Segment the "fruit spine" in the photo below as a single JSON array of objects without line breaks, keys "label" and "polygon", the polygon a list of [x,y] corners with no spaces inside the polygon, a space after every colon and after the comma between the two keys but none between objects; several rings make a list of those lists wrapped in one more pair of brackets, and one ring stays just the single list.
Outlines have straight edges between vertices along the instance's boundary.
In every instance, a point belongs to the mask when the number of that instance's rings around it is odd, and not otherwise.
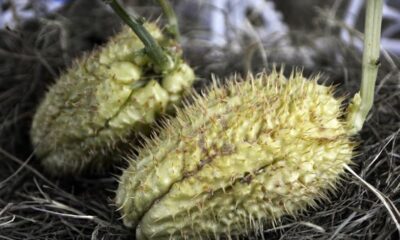
[{"label": "fruit spine", "polygon": [[191,88],[195,76],[192,70],[181,58],[178,45],[175,41],[165,38],[159,28],[154,23],[146,23],[145,27],[164,50],[169,52],[175,67],[170,71],[161,71],[153,65],[143,50],[143,45],[136,35],[127,27],[114,37],[104,46],[84,56],[73,64],[57,81],[49,90],[34,117],[31,130],[31,136],[37,156],[42,159],[42,163],[47,170],[55,175],[79,173],[84,170],[96,171],[104,169],[112,160],[117,155],[115,150],[135,134],[146,130],[147,126],[155,121],[156,117],[172,108],[173,104],[178,103],[187,90]]},{"label": "fruit spine", "polygon": [[129,160],[130,165],[121,176],[116,196],[116,201],[126,226],[136,228],[137,239],[170,239],[217,238],[224,235],[240,235],[259,230],[266,224],[276,222],[283,214],[294,214],[316,204],[317,199],[324,198],[327,192],[333,190],[344,169],[344,165],[350,163],[354,145],[349,136],[347,123],[343,120],[342,100],[333,98],[333,87],[327,87],[317,84],[317,79],[307,80],[298,72],[286,80],[282,73],[273,72],[270,76],[264,73],[254,77],[250,75],[243,82],[235,76],[225,88],[215,83],[206,96],[196,96],[193,104],[178,112],[176,118],[168,121],[158,137],[147,141],[147,146],[139,151],[138,156]]}]

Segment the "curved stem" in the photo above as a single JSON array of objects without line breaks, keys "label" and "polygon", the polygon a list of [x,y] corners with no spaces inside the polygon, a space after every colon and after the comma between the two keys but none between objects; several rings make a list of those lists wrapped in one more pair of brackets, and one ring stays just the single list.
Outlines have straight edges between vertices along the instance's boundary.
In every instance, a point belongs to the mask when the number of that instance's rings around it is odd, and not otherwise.
[{"label": "curved stem", "polygon": [[175,12],[172,7],[168,0],[157,0],[168,20],[168,29],[173,35],[175,39],[179,42],[180,40],[180,35],[178,21]]},{"label": "curved stem", "polygon": [[380,63],[379,57],[380,53],[380,43],[382,19],[383,0],[367,0],[365,22],[364,45],[362,64],[362,68],[361,97],[361,101],[355,113],[353,125],[355,131],[360,131],[372,107],[374,99],[375,85],[378,70]]},{"label": "curved stem", "polygon": [[117,15],[131,28],[143,43],[145,45],[145,49],[146,53],[154,64],[161,68],[161,70],[168,70],[172,68],[173,64],[170,57],[166,53],[159,45],[150,34],[143,26],[142,22],[139,19],[131,18],[116,0],[104,1],[109,4]]}]

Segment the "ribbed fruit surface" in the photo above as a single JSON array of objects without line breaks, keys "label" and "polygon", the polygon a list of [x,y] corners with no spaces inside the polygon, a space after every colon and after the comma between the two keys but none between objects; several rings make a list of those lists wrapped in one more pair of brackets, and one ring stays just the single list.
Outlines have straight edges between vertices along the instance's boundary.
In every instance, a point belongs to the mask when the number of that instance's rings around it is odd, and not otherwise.
[{"label": "ribbed fruit surface", "polygon": [[316,79],[307,80],[299,72],[287,79],[280,73],[275,72],[269,75],[263,74],[248,77],[243,81],[233,80],[225,87],[215,84],[206,96],[196,96],[193,104],[178,112],[177,117],[168,121],[158,138],[147,140],[147,145],[139,152],[137,157],[132,157],[129,168],[122,175],[116,198],[125,225],[136,229],[137,239],[187,239],[216,238],[226,235],[240,235],[261,230],[265,224],[276,222],[283,214],[294,214],[314,205],[317,199],[323,198],[327,192],[333,189],[344,170],[344,165],[350,163],[354,145],[347,131],[347,125],[342,119],[341,101],[333,97],[333,88],[317,84]]},{"label": "ribbed fruit surface", "polygon": [[37,156],[42,159],[43,166],[53,175],[75,174],[85,170],[94,172],[103,169],[112,162],[112,158],[119,154],[114,150],[126,141],[134,134],[144,131],[155,119],[159,115],[166,112],[175,103],[179,102],[183,94],[189,90],[194,80],[194,74],[192,70],[180,57],[176,42],[164,38],[160,30],[155,24],[146,22],[145,26],[162,47],[171,53],[176,67],[170,72],[159,72],[151,63],[143,51],[143,45],[137,37],[129,28],[125,28],[104,46],[84,56],[73,64],[57,81],[48,91],[33,120],[31,131],[31,137]]}]

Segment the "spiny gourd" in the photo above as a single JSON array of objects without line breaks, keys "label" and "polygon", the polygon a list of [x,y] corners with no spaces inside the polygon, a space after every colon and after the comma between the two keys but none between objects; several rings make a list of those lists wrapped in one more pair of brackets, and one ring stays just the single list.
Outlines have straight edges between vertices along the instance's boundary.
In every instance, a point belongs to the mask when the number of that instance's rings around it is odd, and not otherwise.
[{"label": "spiny gourd", "polygon": [[264,73],[255,76],[249,75],[243,82],[234,76],[226,87],[217,84],[213,85],[207,95],[195,95],[193,104],[178,111],[176,118],[167,121],[159,136],[147,140],[146,146],[138,152],[137,157],[128,158],[130,164],[121,177],[119,186],[116,193],[116,204],[121,213],[125,226],[136,228],[137,240],[150,239],[201,239],[225,237],[259,231],[267,224],[272,224],[285,214],[293,215],[315,204],[317,200],[325,197],[328,191],[332,191],[344,170],[344,165],[350,163],[354,146],[342,106],[342,99],[336,99],[333,94],[335,88],[319,85],[316,78],[309,80],[297,73],[286,79],[282,73],[274,72],[268,75]]},{"label": "spiny gourd", "polygon": [[145,28],[160,45],[164,50],[169,52],[174,65],[173,69],[169,71],[161,71],[153,64],[145,53],[143,44],[130,28],[126,27],[104,46],[84,56],[73,64],[58,80],[49,90],[34,117],[31,130],[31,136],[36,155],[42,159],[43,166],[53,175],[74,174],[87,170],[94,172],[104,169],[117,156],[116,149],[129,140],[131,136],[146,129],[148,125],[154,122],[157,116],[165,112],[181,100],[182,96],[190,89],[195,77],[191,68],[182,60],[180,51],[176,41],[166,38],[155,23],[144,23]]}]

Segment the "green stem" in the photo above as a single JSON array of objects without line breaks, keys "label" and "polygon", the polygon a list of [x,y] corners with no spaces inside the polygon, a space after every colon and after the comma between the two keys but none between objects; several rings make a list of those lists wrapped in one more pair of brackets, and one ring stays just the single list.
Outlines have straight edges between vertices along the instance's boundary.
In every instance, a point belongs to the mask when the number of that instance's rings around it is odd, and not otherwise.
[{"label": "green stem", "polygon": [[162,70],[169,70],[173,68],[173,63],[168,55],[159,45],[150,34],[143,26],[141,21],[135,18],[131,18],[116,0],[104,1],[109,4],[117,15],[131,28],[143,43],[145,45],[145,49],[146,53],[154,64],[158,66]]},{"label": "green stem", "polygon": [[380,51],[380,43],[382,19],[383,0],[367,0],[365,22],[364,45],[362,64],[361,100],[361,102],[355,114],[353,125],[355,131],[360,131],[373,105],[376,79],[378,70],[380,63],[379,59]]},{"label": "green stem", "polygon": [[169,23],[168,25],[168,29],[173,35],[178,42],[180,41],[180,35],[178,21],[175,12],[172,7],[168,0],[157,0],[160,6],[162,7],[163,11],[167,18]]}]

